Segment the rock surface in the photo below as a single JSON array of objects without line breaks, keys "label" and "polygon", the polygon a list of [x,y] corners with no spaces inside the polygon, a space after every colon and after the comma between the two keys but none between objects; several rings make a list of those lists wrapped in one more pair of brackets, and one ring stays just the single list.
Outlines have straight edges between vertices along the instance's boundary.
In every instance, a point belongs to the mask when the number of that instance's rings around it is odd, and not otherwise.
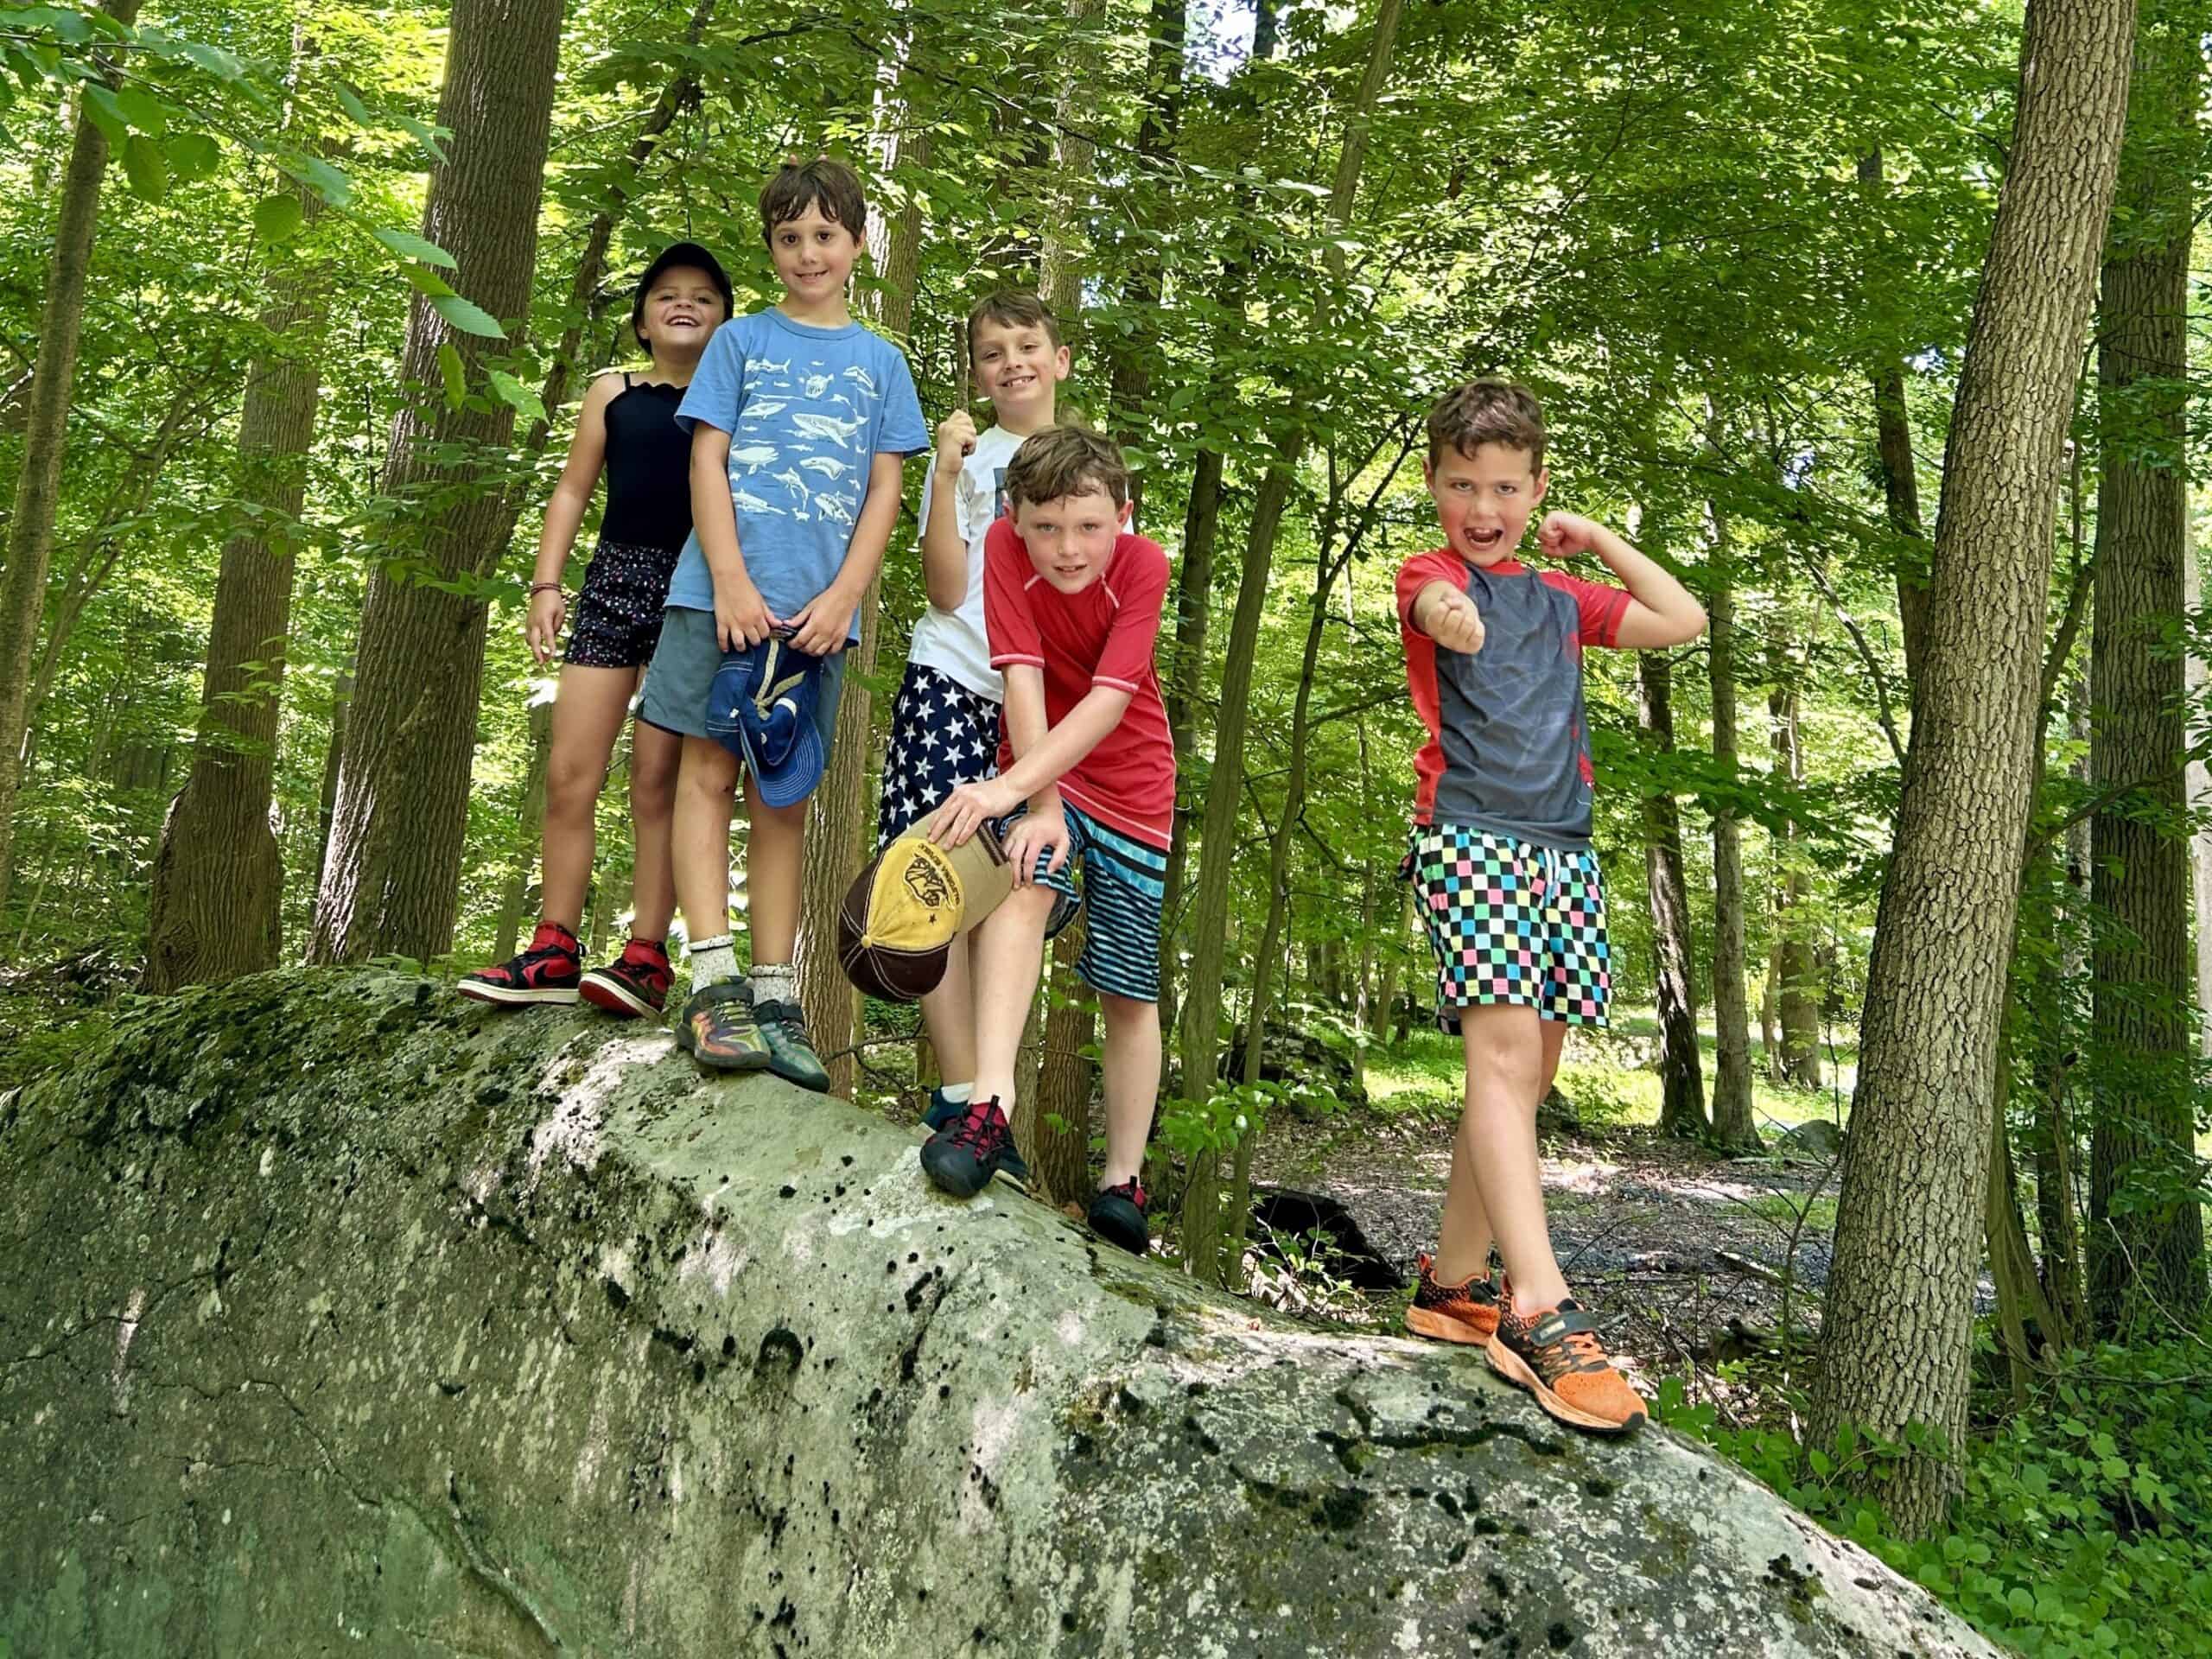
[{"label": "rock surface", "polygon": [[0,1100],[0,1653],[26,1656],[374,1655],[941,1656],[1946,1655],[1994,1651],[1919,1592],[1691,1446],[1660,1431],[1614,1445],[1558,1432],[1468,1354],[1297,1327],[1102,1248],[1053,1212],[998,1189],[961,1206],[926,1187],[908,1136],[875,1117],[767,1081],[703,1083],[663,1035],[570,1013],[499,1016],[409,977],[363,972],[272,975],[141,1007],[71,1071]]}]

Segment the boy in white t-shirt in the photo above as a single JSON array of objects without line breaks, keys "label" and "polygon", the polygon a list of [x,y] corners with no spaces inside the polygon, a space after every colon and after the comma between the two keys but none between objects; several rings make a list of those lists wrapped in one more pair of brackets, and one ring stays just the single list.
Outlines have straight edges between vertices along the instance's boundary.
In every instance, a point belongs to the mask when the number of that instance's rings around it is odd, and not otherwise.
[{"label": "boy in white t-shirt", "polygon": [[[1001,674],[991,666],[983,611],[984,547],[991,525],[1007,511],[1001,484],[1007,468],[1025,438],[1056,423],[1058,387],[1070,372],[1070,357],[1052,311],[1033,294],[1001,290],[976,303],[967,320],[966,344],[976,384],[993,405],[995,423],[979,434],[965,408],[956,410],[938,429],[935,454],[921,499],[922,552],[929,607],[913,629],[907,666],[893,705],[879,811],[880,845],[888,842],[931,810],[957,785],[995,776],[1003,695]],[[927,1122],[933,1131],[963,1115],[977,1065],[969,936],[955,945],[938,988],[920,999],[923,1015],[944,1082],[933,1091]]]}]

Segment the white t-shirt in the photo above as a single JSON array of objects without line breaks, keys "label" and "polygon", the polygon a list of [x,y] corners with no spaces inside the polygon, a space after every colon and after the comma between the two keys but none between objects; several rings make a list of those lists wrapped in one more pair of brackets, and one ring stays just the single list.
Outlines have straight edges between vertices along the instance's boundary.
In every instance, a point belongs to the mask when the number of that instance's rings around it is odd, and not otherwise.
[{"label": "white t-shirt", "polygon": [[[1005,471],[1024,439],[994,424],[978,435],[976,448],[966,459],[956,484],[955,524],[968,550],[966,594],[956,612],[929,605],[912,631],[908,660],[938,670],[971,691],[1003,702],[1002,676],[990,666],[983,604],[985,540],[992,524],[1007,512],[1003,486]],[[932,463],[924,486],[920,506],[922,524],[928,524],[937,468]]]}]

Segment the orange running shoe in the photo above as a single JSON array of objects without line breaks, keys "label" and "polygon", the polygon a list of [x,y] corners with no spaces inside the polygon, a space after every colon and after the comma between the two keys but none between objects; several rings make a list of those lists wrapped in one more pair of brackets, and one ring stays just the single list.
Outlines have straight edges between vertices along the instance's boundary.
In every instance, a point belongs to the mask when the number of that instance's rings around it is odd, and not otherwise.
[{"label": "orange running shoe", "polygon": [[1416,1292],[1405,1316],[1408,1328],[1417,1335],[1446,1342],[1481,1346],[1490,1344],[1499,1325],[1498,1297],[1486,1274],[1475,1274],[1460,1285],[1440,1284],[1433,1276],[1433,1256],[1425,1253],[1417,1257],[1419,1277]]},{"label": "orange running shoe", "polygon": [[1649,1414],[1645,1403],[1610,1363],[1597,1336],[1597,1320],[1571,1299],[1563,1300],[1553,1309],[1523,1317],[1515,1306],[1509,1281],[1495,1334],[1484,1351],[1489,1364],[1501,1377],[1531,1392],[1541,1407],[1557,1421],[1592,1433],[1624,1435],[1641,1425]]}]

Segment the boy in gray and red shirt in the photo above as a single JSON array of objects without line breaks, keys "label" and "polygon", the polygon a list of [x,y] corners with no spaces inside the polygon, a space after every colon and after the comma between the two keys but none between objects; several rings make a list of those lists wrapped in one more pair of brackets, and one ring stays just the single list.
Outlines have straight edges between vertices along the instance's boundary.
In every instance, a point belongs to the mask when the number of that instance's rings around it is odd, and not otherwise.
[{"label": "boy in gray and red shirt", "polygon": [[[1603,525],[1569,512],[1545,515],[1536,541],[1548,557],[1594,552],[1623,587],[1523,567],[1514,556],[1546,487],[1542,410],[1525,387],[1479,379],[1449,392],[1431,411],[1424,473],[1447,545],[1407,560],[1395,581],[1410,694],[1429,735],[1419,754],[1413,844],[1406,859],[1438,964],[1439,1024],[1462,1035],[1466,1064],[1465,1099],[1434,1257],[1424,1255],[1407,1325],[1420,1336],[1484,1346],[1491,1365],[1562,1421],[1598,1433],[1624,1433],[1643,1421],[1645,1406],[1605,1358],[1592,1318],[1572,1300],[1549,1244],[1534,1116],[1555,1073],[1567,1024],[1605,1024],[1609,979],[1602,883],[1591,846],[1592,778],[1580,671],[1584,646],[1658,647],[1688,642],[1704,630],[1705,612],[1670,575]],[[1487,1263],[1494,1243],[1507,1270],[1503,1290],[1492,1288]]]},{"label": "boy in gray and red shirt", "polygon": [[1104,1178],[1089,1208],[1090,1224],[1104,1238],[1139,1255],[1148,1248],[1147,1200],[1137,1177],[1157,1097],[1161,1058],[1158,1004],[1161,908],[1175,791],[1174,752],[1153,659],[1169,569],[1158,545],[1125,531],[1130,511],[1127,467],[1111,442],[1079,428],[1055,427],[1026,440],[1004,478],[1011,513],[992,525],[985,547],[984,601],[992,666],[1002,671],[1006,693],[998,777],[955,788],[932,819],[932,839],[957,846],[985,823],[996,823],[1017,882],[1013,893],[975,929],[976,1084],[966,1115],[936,1133],[922,1151],[923,1168],[941,1189],[969,1198],[995,1177],[1026,1174],[1009,1128],[1020,1038],[1040,973],[1044,941],[1073,918],[1079,867],[1088,936],[1075,970],[1100,994],[1107,1129]]}]

